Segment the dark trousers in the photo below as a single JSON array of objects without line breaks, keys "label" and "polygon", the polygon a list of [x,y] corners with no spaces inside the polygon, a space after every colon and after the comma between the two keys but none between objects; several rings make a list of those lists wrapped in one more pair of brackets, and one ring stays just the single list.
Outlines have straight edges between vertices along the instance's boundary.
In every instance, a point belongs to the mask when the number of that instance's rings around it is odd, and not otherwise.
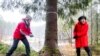
[{"label": "dark trousers", "polygon": [[[11,56],[12,54],[16,49],[20,40],[16,39],[14,39],[13,44],[11,48],[6,55],[7,56]],[[21,39],[21,40],[25,46],[26,50],[26,56],[30,56],[30,48],[28,40],[25,38],[23,39]]]},{"label": "dark trousers", "polygon": [[[87,52],[88,56],[92,56],[92,54],[89,47],[84,47],[85,51]],[[76,48],[76,50],[77,56],[81,56],[80,53],[80,49],[82,48]]]}]

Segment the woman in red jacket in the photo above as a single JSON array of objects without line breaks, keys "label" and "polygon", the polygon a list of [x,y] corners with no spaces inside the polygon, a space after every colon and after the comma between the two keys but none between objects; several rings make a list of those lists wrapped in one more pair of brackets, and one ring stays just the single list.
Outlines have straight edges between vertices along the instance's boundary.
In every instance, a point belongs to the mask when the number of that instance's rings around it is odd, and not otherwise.
[{"label": "woman in red jacket", "polygon": [[88,56],[92,56],[88,43],[88,25],[86,21],[86,17],[84,16],[82,16],[78,18],[78,22],[75,26],[74,31],[74,36],[75,40],[76,50],[77,56],[80,56],[80,49],[83,48],[84,48],[88,55]]},{"label": "woman in red jacket", "polygon": [[30,23],[32,19],[31,16],[28,15],[22,20],[23,21],[18,24],[13,36],[13,38],[14,36],[13,41],[14,39],[13,44],[11,48],[6,55],[7,56],[11,56],[13,52],[14,52],[18,45],[19,41],[22,41],[25,46],[26,50],[26,56],[30,56],[30,48],[29,43],[26,37],[27,36],[33,37],[33,36],[30,29]]}]

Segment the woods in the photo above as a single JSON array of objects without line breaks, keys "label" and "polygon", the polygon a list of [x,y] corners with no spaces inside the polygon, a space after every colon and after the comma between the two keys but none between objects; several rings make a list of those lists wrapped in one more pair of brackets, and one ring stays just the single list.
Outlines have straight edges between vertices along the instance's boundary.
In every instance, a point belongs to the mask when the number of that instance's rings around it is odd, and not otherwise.
[{"label": "woods", "polygon": [[[79,16],[83,16],[83,15],[87,17],[87,20],[89,24],[89,33],[88,31],[89,38],[89,42],[91,49],[92,47],[93,53],[94,55],[95,53],[95,51],[100,51],[98,47],[99,47],[100,43],[100,38],[99,34],[100,32],[99,27],[100,29],[100,22],[99,24],[100,18],[100,14],[99,10],[100,11],[99,7],[100,5],[100,1],[98,0],[33,0],[30,2],[25,2],[25,0],[2,0],[1,5],[0,3],[0,8],[4,11],[10,11],[14,12],[13,11],[18,9],[20,13],[20,14],[25,15],[27,14],[32,15],[33,21],[41,21],[41,20],[46,22],[45,31],[44,30],[45,34],[44,34],[45,39],[43,48],[38,53],[38,55],[43,56],[61,56],[63,55],[60,49],[59,48],[59,47],[63,47],[62,46],[60,46],[63,42],[63,46],[65,45],[67,45],[66,43],[73,45],[70,47],[73,47],[74,42],[73,37],[73,30],[74,26],[76,23]],[[9,23],[4,20],[1,20],[4,18],[0,18],[0,39],[5,38],[5,36],[6,34],[10,36],[11,36],[12,33],[11,33],[16,24],[17,23]],[[9,34],[7,33],[8,31],[9,33]],[[15,20],[17,20],[16,18]]]}]

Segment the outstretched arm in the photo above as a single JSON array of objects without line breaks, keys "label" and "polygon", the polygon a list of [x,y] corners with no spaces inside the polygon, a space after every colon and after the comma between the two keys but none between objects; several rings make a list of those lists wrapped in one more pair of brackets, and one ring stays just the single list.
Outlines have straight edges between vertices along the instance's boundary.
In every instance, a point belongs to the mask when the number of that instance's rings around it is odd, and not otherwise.
[{"label": "outstretched arm", "polygon": [[32,37],[33,36],[31,31],[29,27],[28,29],[24,23],[20,25],[20,30],[21,34],[31,36]]}]

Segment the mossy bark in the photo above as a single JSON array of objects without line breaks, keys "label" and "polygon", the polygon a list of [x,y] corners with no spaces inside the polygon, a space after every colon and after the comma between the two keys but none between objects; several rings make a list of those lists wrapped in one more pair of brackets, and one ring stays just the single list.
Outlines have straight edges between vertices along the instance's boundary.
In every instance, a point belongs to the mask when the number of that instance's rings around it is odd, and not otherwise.
[{"label": "mossy bark", "polygon": [[48,47],[45,47],[40,51],[39,56],[61,56],[61,53],[60,53],[58,48],[52,49]]}]

